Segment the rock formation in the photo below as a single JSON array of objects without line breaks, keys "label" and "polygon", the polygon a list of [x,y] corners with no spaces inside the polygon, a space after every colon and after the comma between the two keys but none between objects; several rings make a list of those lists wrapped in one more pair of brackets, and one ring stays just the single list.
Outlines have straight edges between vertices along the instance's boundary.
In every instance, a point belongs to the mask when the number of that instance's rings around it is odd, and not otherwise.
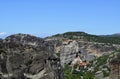
[{"label": "rock formation", "polygon": [[63,45],[61,48],[60,55],[61,65],[64,66],[64,64],[67,64],[74,60],[74,57],[75,59],[77,52],[78,54],[79,49],[78,48],[78,43],[75,41],[71,41],[70,43],[70,40],[68,45]]},{"label": "rock formation", "polygon": [[62,68],[60,64],[60,59],[55,57],[53,51],[48,49],[50,44],[46,42],[45,43],[43,39],[37,37],[25,34],[16,34],[8,37],[4,40],[2,41],[1,39],[0,44],[0,78],[3,79],[63,79],[63,73]]},{"label": "rock formation", "polygon": [[118,54],[117,57],[112,60],[111,59],[110,66],[111,71],[110,74],[110,78],[108,79],[120,79],[120,54]]},{"label": "rock formation", "polygon": [[75,57],[77,53],[80,53],[80,57],[81,56],[83,61],[87,61],[88,62],[96,58],[97,57],[99,57],[103,55],[109,54],[114,51],[118,49],[119,46],[120,48],[120,46],[113,45],[115,46],[111,45],[107,45],[103,43],[90,42],[84,41],[66,40],[68,41],[64,41],[61,43],[63,43],[62,45],[55,48],[56,49],[60,48],[59,49],[61,62],[62,66],[65,64],[67,64],[71,62]]}]

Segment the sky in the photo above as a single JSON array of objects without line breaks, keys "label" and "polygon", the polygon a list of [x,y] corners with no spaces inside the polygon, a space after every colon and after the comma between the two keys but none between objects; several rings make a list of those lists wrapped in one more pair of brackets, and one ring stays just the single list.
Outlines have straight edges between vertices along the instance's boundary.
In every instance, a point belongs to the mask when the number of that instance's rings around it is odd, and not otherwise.
[{"label": "sky", "polygon": [[90,34],[101,35],[112,34],[116,33],[120,33],[120,0],[0,0],[0,37],[3,37],[7,35],[19,33],[31,34],[42,37],[48,36],[56,34],[61,33],[72,31],[82,31]]}]

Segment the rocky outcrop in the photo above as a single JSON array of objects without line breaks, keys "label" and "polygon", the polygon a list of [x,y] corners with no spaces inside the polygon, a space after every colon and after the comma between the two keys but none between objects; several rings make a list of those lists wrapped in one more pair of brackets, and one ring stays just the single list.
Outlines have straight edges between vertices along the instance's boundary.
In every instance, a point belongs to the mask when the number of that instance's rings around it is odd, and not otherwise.
[{"label": "rocky outcrop", "polygon": [[65,40],[67,41],[62,41],[62,45],[55,48],[56,50],[57,48],[60,52],[60,57],[62,66],[63,64],[67,64],[69,63],[75,58],[76,54],[80,53],[80,55],[83,61],[87,61],[88,62],[96,58],[97,57],[99,57],[103,55],[109,54],[114,51],[118,49],[120,46],[116,45],[109,45],[102,43],[91,42],[83,41],[69,40]]},{"label": "rocky outcrop", "polygon": [[68,43],[70,44],[66,45],[66,44],[61,47],[60,58],[62,67],[63,66],[65,65],[63,64],[67,64],[74,60],[74,57],[75,59],[77,52],[78,54],[79,49],[78,48],[78,43],[76,41],[72,41]]},{"label": "rocky outcrop", "polygon": [[110,65],[110,70],[111,70],[110,74],[110,78],[108,79],[120,79],[120,53],[116,55],[118,56],[117,57],[111,60]]},{"label": "rocky outcrop", "polygon": [[61,51],[56,49],[59,48],[62,44],[62,42],[58,40],[48,40],[48,39],[44,41],[44,43],[48,48],[49,49],[52,51],[57,52],[55,53],[59,53]]},{"label": "rocky outcrop", "polygon": [[[88,59],[86,60],[92,60],[90,59],[89,59],[88,54],[90,57],[90,55],[93,56],[93,55],[97,57],[99,57],[103,55],[108,54],[118,49],[118,46],[117,45],[115,46],[103,43],[89,42],[84,41],[80,41],[78,42],[79,46],[79,50],[81,51],[81,54],[82,52],[86,59],[87,57]],[[91,57],[91,58],[92,58],[93,57]]]},{"label": "rocky outcrop", "polygon": [[[38,38],[34,36],[23,34],[18,34],[14,35],[7,37],[4,41],[0,42],[0,78],[3,79],[63,79],[63,73],[62,68],[60,64],[60,59],[55,57],[53,51],[48,49],[48,48],[50,44],[48,43],[45,44],[43,39],[39,38]],[[45,45],[47,44],[48,46]]]},{"label": "rocky outcrop", "polygon": [[27,34],[23,34],[19,33],[20,34],[15,34],[7,37],[5,40],[7,42],[11,42],[22,43],[24,45],[26,44],[30,45],[37,46],[43,45],[44,40],[43,39],[38,37],[36,38],[35,36]]},{"label": "rocky outcrop", "polygon": [[[68,73],[65,73],[65,75],[67,74],[71,75],[68,71],[69,69],[65,66],[70,66],[67,64],[70,64],[75,58],[78,53],[79,55],[82,60],[83,61],[87,61],[88,65],[89,66],[84,67],[84,70],[81,66],[78,68],[82,70],[78,71],[80,70],[75,70],[76,76],[78,75],[76,74],[82,73],[86,74],[87,73],[93,73],[94,77],[98,79],[98,78],[103,79],[109,79],[110,70],[109,61],[111,61],[112,58],[114,58],[115,51],[119,48],[120,48],[119,42],[119,38],[111,38],[93,35],[88,34],[80,32],[75,33],[73,32],[69,32],[67,33],[55,35],[49,38],[46,38],[47,42],[48,41],[56,40],[61,42],[63,43],[57,46],[56,46],[56,42],[52,44],[55,44],[54,47],[54,49],[56,53],[60,53],[60,57],[61,65],[66,68],[66,72],[68,72]],[[113,65],[115,64],[111,64],[111,66],[113,69],[116,68],[118,69],[112,70],[111,69],[111,79],[116,79],[115,74],[117,74],[118,74],[119,66]],[[118,76],[119,75],[117,75],[117,79],[119,79]],[[113,74],[115,75],[112,76],[112,74]],[[83,76],[80,77],[83,78]],[[85,79],[87,79],[86,77]],[[66,64],[68,65],[65,65]]]}]

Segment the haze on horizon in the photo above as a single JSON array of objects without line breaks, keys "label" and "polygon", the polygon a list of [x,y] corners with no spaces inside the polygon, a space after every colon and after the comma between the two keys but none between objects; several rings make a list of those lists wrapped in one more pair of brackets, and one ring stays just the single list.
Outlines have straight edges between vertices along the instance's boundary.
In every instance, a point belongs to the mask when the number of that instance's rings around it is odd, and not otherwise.
[{"label": "haze on horizon", "polygon": [[42,37],[52,35],[59,33],[62,33],[72,31],[83,31],[87,33],[99,35],[104,35],[109,34],[120,33],[119,28],[120,30],[120,4],[120,0],[0,0],[0,37],[4,37],[2,36],[7,35],[18,33],[26,33],[36,35]]}]

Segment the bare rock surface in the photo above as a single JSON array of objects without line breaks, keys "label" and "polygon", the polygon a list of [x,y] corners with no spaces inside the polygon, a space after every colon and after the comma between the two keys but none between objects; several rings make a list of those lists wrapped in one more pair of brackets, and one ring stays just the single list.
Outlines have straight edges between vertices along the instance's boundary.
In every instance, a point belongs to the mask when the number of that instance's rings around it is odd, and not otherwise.
[{"label": "bare rock surface", "polygon": [[42,38],[40,38],[33,36],[25,34],[16,34],[8,37],[4,40],[1,40],[0,43],[0,78],[3,79],[63,79],[63,75],[62,68],[59,62],[60,62],[59,59],[54,56],[54,51],[48,49],[50,44],[48,42],[47,46]]}]

